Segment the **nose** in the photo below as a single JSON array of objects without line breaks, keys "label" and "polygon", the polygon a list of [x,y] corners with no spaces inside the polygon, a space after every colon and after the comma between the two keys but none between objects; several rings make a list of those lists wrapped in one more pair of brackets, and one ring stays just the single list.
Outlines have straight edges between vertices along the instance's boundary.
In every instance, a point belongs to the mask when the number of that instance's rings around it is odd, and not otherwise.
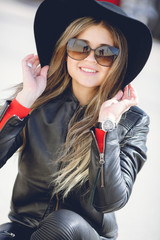
[{"label": "nose", "polygon": [[94,50],[91,49],[90,53],[89,54],[85,59],[92,62],[96,62],[95,55],[94,54]]}]

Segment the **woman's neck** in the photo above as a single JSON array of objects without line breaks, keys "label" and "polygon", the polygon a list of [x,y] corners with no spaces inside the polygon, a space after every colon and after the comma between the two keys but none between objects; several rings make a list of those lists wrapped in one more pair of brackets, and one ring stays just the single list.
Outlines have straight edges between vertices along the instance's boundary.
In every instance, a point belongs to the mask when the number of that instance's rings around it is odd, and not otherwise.
[{"label": "woman's neck", "polygon": [[96,93],[96,89],[94,88],[87,88],[82,86],[78,86],[78,89],[73,83],[72,87],[72,91],[75,96],[79,102],[81,106],[83,106],[88,105],[88,104],[91,100],[95,94]]}]

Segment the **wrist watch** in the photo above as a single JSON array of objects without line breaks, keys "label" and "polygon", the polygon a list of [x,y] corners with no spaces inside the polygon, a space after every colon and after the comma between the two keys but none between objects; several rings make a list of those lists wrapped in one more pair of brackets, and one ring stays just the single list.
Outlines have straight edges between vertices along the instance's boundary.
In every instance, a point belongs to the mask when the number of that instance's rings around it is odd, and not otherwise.
[{"label": "wrist watch", "polygon": [[102,122],[98,122],[96,125],[96,127],[106,132],[109,132],[113,130],[114,128],[115,130],[116,124],[116,123],[112,121],[113,120],[106,118],[108,119],[106,119]]}]

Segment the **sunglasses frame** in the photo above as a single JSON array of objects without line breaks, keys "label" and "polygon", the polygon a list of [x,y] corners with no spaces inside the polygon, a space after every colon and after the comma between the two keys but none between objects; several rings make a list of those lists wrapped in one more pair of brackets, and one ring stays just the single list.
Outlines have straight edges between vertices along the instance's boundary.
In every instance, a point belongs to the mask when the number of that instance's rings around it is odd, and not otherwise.
[{"label": "sunglasses frame", "polygon": [[[119,53],[119,49],[109,45],[103,45],[94,49],[91,48],[88,43],[84,40],[75,38],[71,38],[67,43],[66,51],[68,56],[73,59],[79,61],[83,60],[88,57],[91,51],[94,51],[94,56],[98,64],[105,67],[111,67],[117,57],[118,57]],[[71,41],[75,40],[74,41],[78,40],[86,43],[86,44],[89,48],[89,50],[87,54],[86,52],[87,56],[81,59],[78,59],[74,58],[71,56],[70,55],[68,51],[70,50],[68,50],[69,42]],[[96,53],[95,53],[98,48],[102,48],[103,46],[108,47],[111,52],[112,52],[114,57],[113,60],[112,64],[110,65],[104,65],[98,62],[98,57],[96,55]]]}]

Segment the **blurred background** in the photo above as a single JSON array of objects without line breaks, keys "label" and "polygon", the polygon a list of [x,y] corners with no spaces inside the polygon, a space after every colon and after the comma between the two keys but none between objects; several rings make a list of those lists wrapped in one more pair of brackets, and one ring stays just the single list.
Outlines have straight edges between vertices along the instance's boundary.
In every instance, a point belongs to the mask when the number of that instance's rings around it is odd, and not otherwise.
[{"label": "blurred background", "polygon": [[[160,223],[160,176],[159,172],[160,166],[159,152],[160,120],[160,37],[160,0],[122,0],[118,2],[121,6],[129,15],[142,21],[150,27],[154,38],[152,51],[149,59],[146,65],[138,77],[133,81],[139,95],[139,106],[149,114],[151,121],[147,144],[148,150],[148,160],[141,171],[138,175],[130,200],[125,207],[116,213],[119,227],[119,236],[118,240],[160,240],[160,235],[159,231]],[[36,53],[36,49],[34,41],[33,26],[34,16],[37,8],[41,1],[31,0],[0,0],[0,98],[2,104],[4,99],[11,95],[12,90],[10,88],[22,81],[21,61],[27,54]],[[8,220],[7,215],[9,211],[10,201],[13,185],[17,171],[17,152],[0,171],[0,225]]]}]

